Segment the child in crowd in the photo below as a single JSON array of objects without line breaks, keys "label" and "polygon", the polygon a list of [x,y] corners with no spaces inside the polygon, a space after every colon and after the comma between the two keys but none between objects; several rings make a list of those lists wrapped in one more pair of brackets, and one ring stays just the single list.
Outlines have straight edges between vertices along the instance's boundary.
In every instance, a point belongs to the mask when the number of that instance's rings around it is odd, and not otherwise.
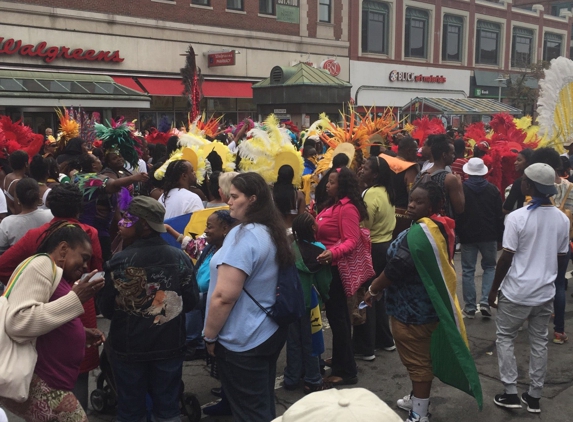
[{"label": "child in crowd", "polygon": [[323,301],[327,300],[332,276],[329,266],[318,263],[317,258],[325,249],[324,245],[316,241],[315,236],[317,226],[314,218],[306,212],[295,217],[292,224],[293,235],[295,240],[292,245],[295,254],[296,264],[302,284],[307,312],[299,321],[290,325],[287,340],[287,365],[284,372],[284,388],[291,391],[297,388],[304,373],[304,393],[307,394],[325,389],[319,367],[319,355],[324,352],[324,341],[322,335],[322,324],[320,311]]}]

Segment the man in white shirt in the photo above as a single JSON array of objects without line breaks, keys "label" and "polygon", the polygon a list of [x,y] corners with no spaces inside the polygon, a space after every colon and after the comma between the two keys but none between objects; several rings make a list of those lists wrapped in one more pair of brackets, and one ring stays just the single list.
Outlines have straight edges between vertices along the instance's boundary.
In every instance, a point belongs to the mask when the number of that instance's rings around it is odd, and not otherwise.
[{"label": "man in white shirt", "polygon": [[178,160],[170,163],[166,171],[164,179],[164,193],[160,196],[159,201],[166,208],[165,220],[172,218],[191,213],[204,209],[203,203],[199,196],[188,189],[195,184],[197,179],[191,163],[185,160]]},{"label": "man in white shirt", "polygon": [[[521,402],[527,405],[527,410],[531,413],[540,413],[539,403],[547,369],[548,324],[553,310],[553,301],[555,294],[555,281],[559,268],[567,265],[567,254],[569,246],[569,221],[565,214],[551,204],[550,197],[556,194],[555,173],[552,167],[543,163],[534,163],[525,170],[521,185],[522,193],[532,197],[530,204],[509,214],[506,219],[502,254],[498,261],[495,276],[488,300],[491,307],[498,307],[496,319],[497,335],[496,339],[500,377],[506,392],[495,396],[494,401],[497,406],[508,408],[521,408]],[[531,353],[529,367],[530,384],[529,391],[522,394],[520,399],[517,393],[517,365],[514,353],[514,341],[522,324],[527,320]]]}]

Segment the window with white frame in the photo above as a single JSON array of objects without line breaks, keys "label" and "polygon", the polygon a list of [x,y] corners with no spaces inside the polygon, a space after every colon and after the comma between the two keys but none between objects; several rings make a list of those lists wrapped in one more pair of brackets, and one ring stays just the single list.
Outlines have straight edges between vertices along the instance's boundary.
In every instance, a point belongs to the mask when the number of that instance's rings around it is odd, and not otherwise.
[{"label": "window with white frame", "polygon": [[244,6],[243,4],[243,0],[227,0],[227,9],[232,10],[240,10],[242,11]]},{"label": "window with white frame", "polygon": [[420,58],[427,58],[428,54],[428,35],[429,13],[425,10],[407,7],[406,11],[405,40],[405,49],[404,53],[405,57]]},{"label": "window with white frame", "polygon": [[191,4],[195,5],[210,6],[210,0],[192,0]]},{"label": "window with white frame", "polygon": [[544,34],[543,57],[543,61],[549,61],[560,56],[561,54],[563,36],[558,34],[547,32]]},{"label": "window with white frame", "polygon": [[332,0],[319,0],[319,22],[327,23],[331,23],[332,4]]},{"label": "window with white frame", "polygon": [[264,14],[271,15],[275,15],[276,12],[275,7],[275,0],[259,0],[259,13]]},{"label": "window with white frame", "polygon": [[500,55],[500,42],[501,26],[500,24],[482,20],[478,20],[477,25],[476,48],[476,55],[475,60],[476,64],[499,65],[500,61],[499,57]]},{"label": "window with white frame", "polygon": [[442,50],[442,61],[449,61],[462,62],[463,31],[464,18],[460,16],[446,14],[443,19]]},{"label": "window with white frame", "polygon": [[388,54],[389,22],[389,6],[385,3],[374,1],[364,1],[362,15],[362,51],[370,53]]},{"label": "window with white frame", "polygon": [[525,68],[531,64],[533,48],[534,31],[530,29],[518,27],[514,27],[513,29],[511,59],[511,67]]}]

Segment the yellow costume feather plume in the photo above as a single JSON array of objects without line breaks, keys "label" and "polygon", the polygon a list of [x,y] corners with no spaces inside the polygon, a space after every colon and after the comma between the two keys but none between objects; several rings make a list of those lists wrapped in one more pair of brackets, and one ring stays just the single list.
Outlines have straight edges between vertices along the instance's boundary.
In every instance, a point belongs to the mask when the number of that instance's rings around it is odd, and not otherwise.
[{"label": "yellow costume feather plume", "polygon": [[156,180],[161,180],[165,177],[165,173],[170,163],[174,161],[185,160],[189,161],[193,166],[197,181],[200,186],[205,179],[206,169],[206,155],[205,150],[195,145],[190,147],[183,147],[173,152],[170,157],[160,168],[155,171],[154,176]]},{"label": "yellow costume feather plume", "polygon": [[295,147],[292,143],[286,129],[280,128],[278,119],[271,113],[261,126],[256,127],[248,132],[247,140],[243,141],[239,147],[239,155],[241,156],[240,169],[246,172],[252,171],[261,175],[267,183],[274,183],[277,179],[278,170],[281,165],[289,164],[292,167],[295,173],[293,184],[300,185],[304,165],[302,157]]}]

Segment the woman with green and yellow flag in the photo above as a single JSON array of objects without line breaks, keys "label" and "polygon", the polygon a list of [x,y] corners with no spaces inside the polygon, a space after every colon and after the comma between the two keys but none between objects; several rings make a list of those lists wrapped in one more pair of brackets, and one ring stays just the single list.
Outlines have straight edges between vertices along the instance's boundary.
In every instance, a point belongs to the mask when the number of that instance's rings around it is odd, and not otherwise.
[{"label": "woman with green and yellow flag", "polygon": [[368,305],[386,289],[386,311],[391,317],[391,325],[397,349],[412,383],[412,393],[397,401],[397,406],[410,412],[407,422],[428,422],[430,415],[428,411],[432,379],[436,376],[442,381],[475,397],[481,410],[482,404],[481,386],[475,364],[469,350],[466,332],[456,294],[456,274],[453,266],[454,240],[454,220],[440,215],[444,200],[442,189],[432,181],[418,185],[411,193],[407,213],[414,222],[411,228],[402,232],[388,249],[388,262],[382,274],[373,281],[364,299]]}]

